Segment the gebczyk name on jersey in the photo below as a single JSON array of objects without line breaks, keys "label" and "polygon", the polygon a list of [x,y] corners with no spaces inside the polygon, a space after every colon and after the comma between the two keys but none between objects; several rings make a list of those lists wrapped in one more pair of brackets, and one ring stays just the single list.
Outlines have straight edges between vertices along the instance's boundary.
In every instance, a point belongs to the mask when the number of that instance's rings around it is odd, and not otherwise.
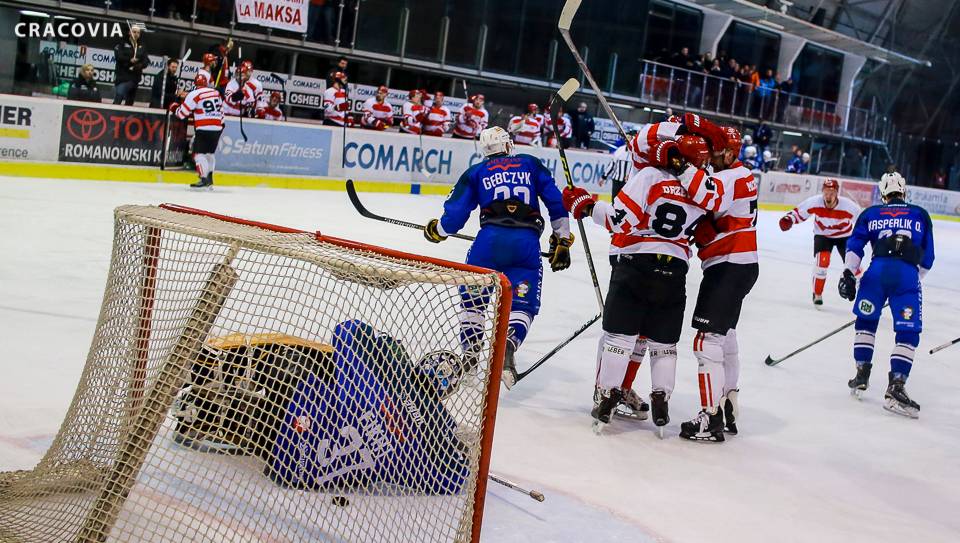
[{"label": "gebczyk name on jersey", "polygon": [[482,181],[484,188],[489,189],[499,185],[508,183],[513,184],[531,185],[531,172],[499,172],[490,176],[482,178]]},{"label": "gebczyk name on jersey", "polygon": [[876,219],[868,221],[868,227],[870,231],[875,231],[888,229],[909,230],[914,230],[918,232],[922,232],[922,226],[920,222],[907,218],[891,218],[887,219]]}]

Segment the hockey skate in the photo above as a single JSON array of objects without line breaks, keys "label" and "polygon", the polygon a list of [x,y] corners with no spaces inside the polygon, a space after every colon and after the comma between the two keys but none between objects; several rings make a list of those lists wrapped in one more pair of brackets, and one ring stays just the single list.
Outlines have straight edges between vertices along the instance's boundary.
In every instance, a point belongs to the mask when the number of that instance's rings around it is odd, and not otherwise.
[{"label": "hockey skate", "polygon": [[614,414],[620,418],[638,420],[638,421],[647,420],[649,415],[650,407],[632,388],[623,391],[623,397],[620,403],[616,408]]},{"label": "hockey skate", "polygon": [[868,389],[870,375],[872,368],[872,363],[857,364],[857,373],[855,377],[847,382],[852,396],[860,399],[864,391]]},{"label": "hockey skate", "polygon": [[695,418],[690,421],[681,424],[681,428],[680,437],[686,439],[694,441],[717,442],[721,442],[725,441],[724,432],[723,413],[718,408],[715,413],[711,414],[704,410],[699,413]]},{"label": "hockey skate", "polygon": [[509,390],[513,387],[518,378],[515,361],[515,352],[516,348],[511,341],[507,341],[506,344],[503,370],[501,380],[505,387]]},{"label": "hockey skate", "polygon": [[213,183],[212,174],[208,174],[208,176],[199,179],[199,181],[189,186],[194,189],[199,189],[212,190]]},{"label": "hockey skate", "polygon": [[722,406],[722,412],[724,419],[724,431],[731,435],[738,435],[738,429],[736,423],[738,413],[738,398],[739,390],[735,389],[728,392],[723,399]]},{"label": "hockey skate", "polygon": [[909,397],[905,390],[905,379],[901,376],[897,374],[889,373],[889,384],[885,394],[885,400],[884,409],[892,413],[912,418],[918,418],[919,414],[920,406]]},{"label": "hockey skate", "polygon": [[812,296],[812,300],[815,307],[815,308],[819,309],[822,307],[823,303],[823,299],[822,295],[819,295],[815,293]]},{"label": "hockey skate", "polygon": [[668,399],[665,391],[653,391],[650,396],[651,402],[651,409],[653,421],[657,429],[659,438],[664,439],[664,426],[669,423]]},{"label": "hockey skate", "polygon": [[599,401],[595,405],[590,415],[594,418],[593,427],[594,434],[600,435],[605,427],[610,423],[614,411],[623,399],[623,392],[617,387],[612,389],[601,389]]}]

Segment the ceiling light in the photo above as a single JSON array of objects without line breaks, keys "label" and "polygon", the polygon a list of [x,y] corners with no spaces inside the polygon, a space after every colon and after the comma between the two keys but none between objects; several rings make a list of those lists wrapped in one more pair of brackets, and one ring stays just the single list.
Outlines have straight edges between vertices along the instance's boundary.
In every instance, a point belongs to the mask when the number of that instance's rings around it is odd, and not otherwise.
[{"label": "ceiling light", "polygon": [[19,10],[22,15],[37,17],[46,18],[51,17],[47,13],[35,11],[27,10]]}]

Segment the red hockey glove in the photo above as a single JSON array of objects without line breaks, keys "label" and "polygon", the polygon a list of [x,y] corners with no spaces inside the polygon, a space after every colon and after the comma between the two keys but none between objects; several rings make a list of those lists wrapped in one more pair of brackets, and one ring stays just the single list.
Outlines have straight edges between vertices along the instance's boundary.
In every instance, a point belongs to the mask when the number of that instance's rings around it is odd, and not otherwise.
[{"label": "red hockey glove", "polygon": [[678,144],[672,141],[662,141],[655,144],[651,147],[647,154],[650,164],[655,167],[666,169],[679,176],[686,167],[686,163],[680,152]]},{"label": "red hockey glove", "polygon": [[721,128],[704,117],[691,113],[684,114],[684,125],[689,133],[695,135],[703,137],[713,151],[722,151],[726,146],[726,137]]},{"label": "red hockey glove", "polygon": [[786,231],[790,230],[793,225],[793,222],[789,215],[784,215],[779,221],[779,226],[782,231]]},{"label": "red hockey glove", "polygon": [[168,111],[171,113],[176,113],[180,106],[180,103],[176,102],[172,102],[168,107]]},{"label": "red hockey glove", "polygon": [[349,105],[346,101],[342,103],[337,105],[337,110],[340,111],[344,112],[349,110]]},{"label": "red hockey glove", "polygon": [[702,248],[714,240],[718,234],[716,227],[711,217],[707,217],[698,223],[694,233],[694,242],[698,248]]},{"label": "red hockey glove", "polygon": [[585,189],[578,187],[567,187],[563,189],[562,198],[565,209],[571,213],[575,219],[580,220],[591,213],[594,205],[594,201],[590,194]]}]

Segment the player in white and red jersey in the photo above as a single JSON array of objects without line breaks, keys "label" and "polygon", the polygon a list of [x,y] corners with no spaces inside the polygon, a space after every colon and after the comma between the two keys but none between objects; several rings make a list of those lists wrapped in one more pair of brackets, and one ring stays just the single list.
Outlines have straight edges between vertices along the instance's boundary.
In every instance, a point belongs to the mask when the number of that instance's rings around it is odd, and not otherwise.
[{"label": "player in white and red jersey", "polygon": [[560,141],[558,141],[552,129],[552,117],[549,111],[545,112],[544,117],[544,131],[547,135],[547,147],[556,148],[562,143],[565,148],[569,146],[569,142],[572,135],[572,123],[570,117],[564,112],[562,107],[558,107],[558,130],[560,137]]},{"label": "player in white and red jersey", "polygon": [[217,56],[209,52],[202,55],[202,65],[198,70],[197,75],[204,75],[208,82],[214,81],[212,73],[217,62]]},{"label": "player in white and red jersey", "polygon": [[337,126],[351,125],[348,119],[349,103],[346,88],[348,78],[345,72],[339,71],[333,74],[333,84],[325,90],[323,95],[324,125]]},{"label": "player in white and red jersey", "polygon": [[544,118],[539,112],[539,108],[536,104],[532,103],[527,106],[527,112],[521,116],[515,116],[510,119],[507,129],[514,137],[515,144],[524,145],[541,146],[541,137],[544,127]]},{"label": "player in white and red jersey", "polygon": [[254,67],[252,61],[244,60],[238,69],[237,77],[230,80],[224,91],[224,114],[234,116],[248,116],[254,113],[261,101],[263,90],[262,84],[252,76]]},{"label": "player in white and red jersey", "polygon": [[425,113],[425,108],[422,103],[423,96],[420,90],[416,89],[411,89],[408,94],[408,100],[403,104],[402,111],[402,116],[400,128],[402,132],[420,135],[422,130],[422,118]]},{"label": "player in white and red jersey", "polygon": [[195,78],[195,88],[185,96],[182,103],[171,105],[171,110],[175,111],[178,118],[185,120],[192,116],[195,129],[192,151],[199,179],[196,183],[190,187],[199,188],[213,186],[213,173],[215,169],[215,154],[223,128],[223,102],[219,93],[215,88],[209,87],[207,78],[199,73]]},{"label": "player in white and red jersey", "polygon": [[282,94],[278,91],[272,91],[270,95],[268,103],[262,107],[258,108],[257,113],[257,118],[269,120],[286,121],[285,116],[283,112],[280,108],[282,100]]},{"label": "player in white and red jersey", "polygon": [[603,334],[598,363],[597,384],[601,392],[592,413],[597,431],[610,422],[610,417],[623,398],[623,385],[639,338],[644,336],[651,353],[651,365],[653,413],[655,425],[662,426],[668,422],[666,400],[674,388],[677,356],[676,346],[682,328],[686,294],[686,275],[691,252],[688,239],[705,212],[689,198],[677,176],[687,166],[675,142],[661,142],[649,149],[649,164],[633,175],[611,204],[600,201],[595,202],[587,191],[577,187],[563,189],[564,204],[577,220],[588,216],[614,234],[611,243],[613,270],[603,312]]},{"label": "player in white and red jersey", "polygon": [[846,250],[846,244],[861,209],[853,200],[839,195],[839,182],[834,179],[828,179],[823,183],[822,194],[813,196],[805,200],[779,220],[780,229],[787,232],[793,225],[804,221],[810,217],[814,217],[814,240],[813,303],[817,306],[823,305],[822,295],[831,258],[831,252],[835,247],[843,260]]},{"label": "player in white and red jersey", "polygon": [[444,94],[438,91],[434,95],[431,105],[427,109],[422,121],[422,132],[424,135],[440,137],[449,130],[450,125],[452,121],[452,112],[444,105]]},{"label": "player in white and red jersey", "polygon": [[386,86],[380,85],[377,90],[375,96],[368,99],[363,103],[362,112],[361,125],[365,128],[376,130],[385,130],[393,125],[393,106],[385,101],[389,91]]},{"label": "player in white and red jersey", "polygon": [[634,138],[629,141],[627,145],[631,160],[635,169],[638,170],[644,167],[648,163],[647,154],[650,148],[657,143],[667,141],[676,141],[679,136],[686,132],[683,123],[677,120],[668,121],[648,124],[643,126]]},{"label": "player in white and red jersey", "polygon": [[703,273],[691,326],[697,330],[693,347],[698,363],[698,380],[700,391],[701,411],[694,419],[681,425],[681,437],[697,441],[725,441],[724,433],[737,434],[739,360],[736,330],[744,300],[756,282],[759,273],[756,232],[758,185],[750,170],[738,160],[741,144],[740,132],[730,127],[720,127],[694,114],[684,121],[684,131],[694,136],[681,136],[681,148],[687,139],[698,136],[710,143],[712,175],[703,170],[686,172],[680,177],[690,197],[711,211],[711,218],[700,223],[695,231]]},{"label": "player in white and red jersey", "polygon": [[487,127],[489,120],[489,112],[484,108],[485,98],[483,94],[477,94],[470,97],[469,103],[463,106],[461,110],[456,116],[456,122],[453,131],[453,136],[457,138],[468,139],[476,139],[481,131]]}]

